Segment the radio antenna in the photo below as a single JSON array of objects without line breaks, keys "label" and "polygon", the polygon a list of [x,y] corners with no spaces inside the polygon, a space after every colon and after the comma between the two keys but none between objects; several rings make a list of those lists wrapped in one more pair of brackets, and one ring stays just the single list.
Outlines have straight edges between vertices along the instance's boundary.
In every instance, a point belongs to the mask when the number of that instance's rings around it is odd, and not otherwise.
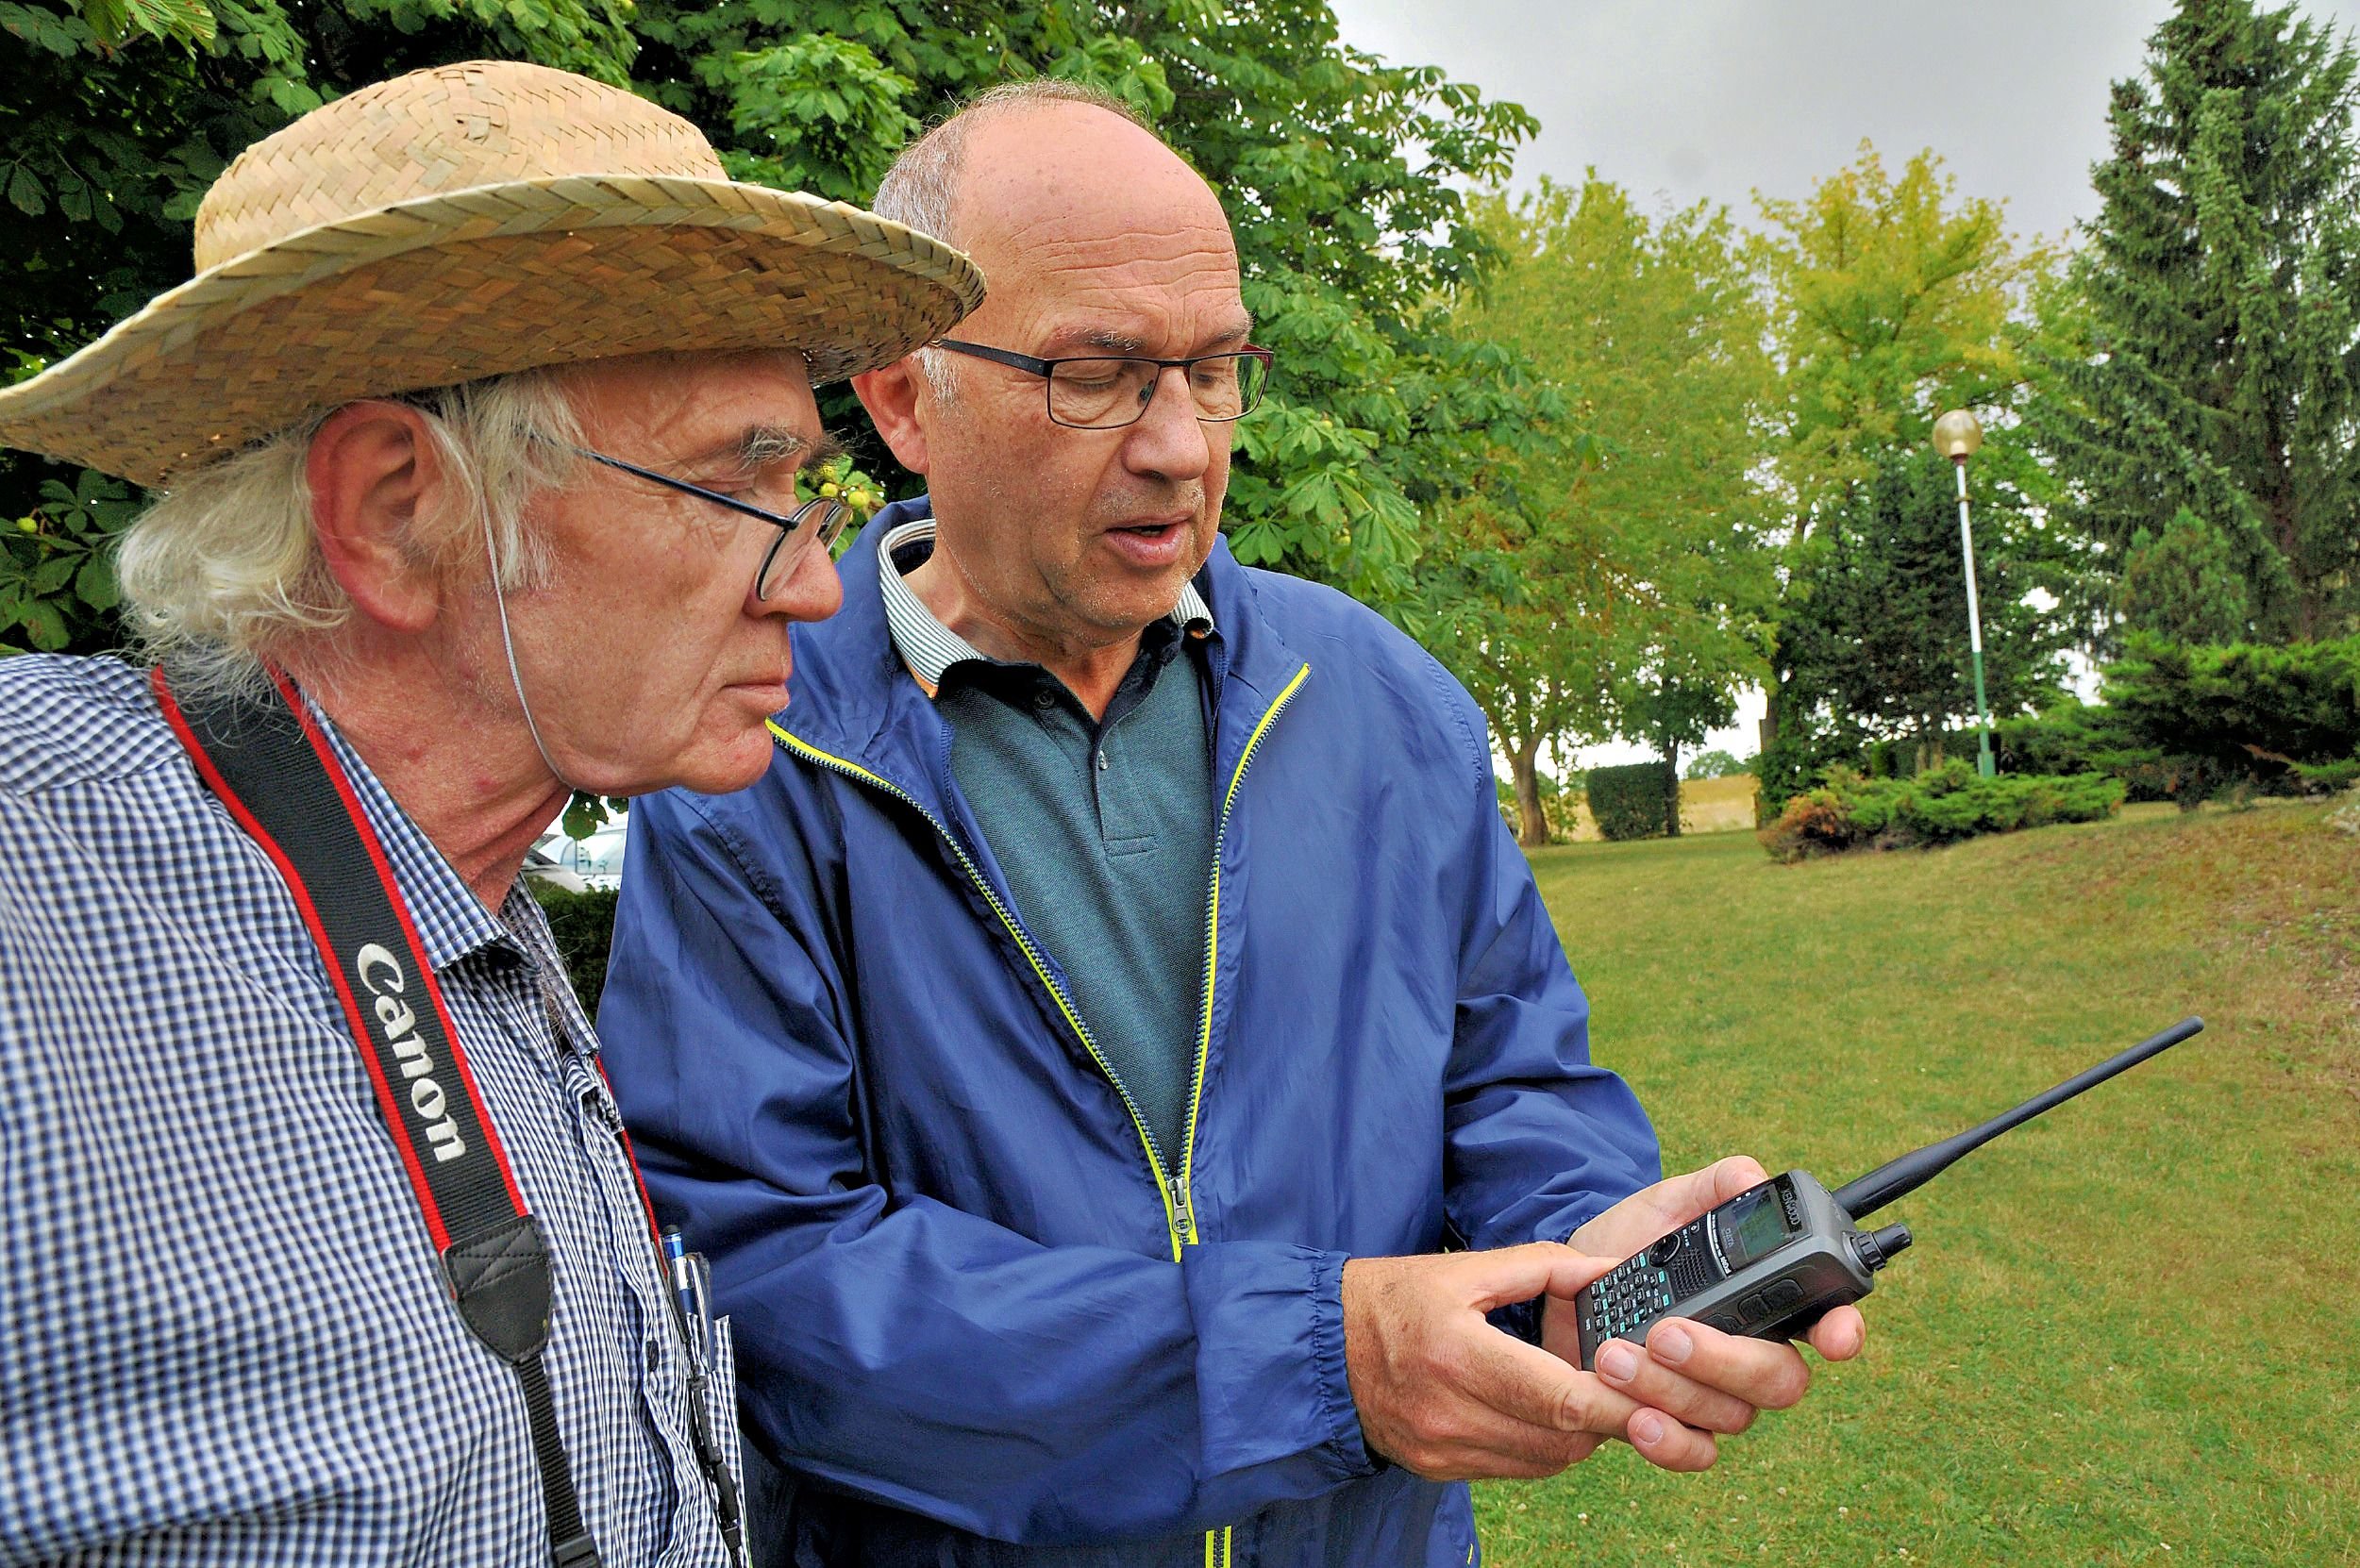
[{"label": "radio antenna", "polygon": [[2201,1018],[2191,1016],[1985,1123],[1943,1141],[1906,1154],[1847,1184],[1832,1194],[1835,1204],[1857,1222],[1914,1191],[1982,1144],[2200,1032],[2204,1026]]}]

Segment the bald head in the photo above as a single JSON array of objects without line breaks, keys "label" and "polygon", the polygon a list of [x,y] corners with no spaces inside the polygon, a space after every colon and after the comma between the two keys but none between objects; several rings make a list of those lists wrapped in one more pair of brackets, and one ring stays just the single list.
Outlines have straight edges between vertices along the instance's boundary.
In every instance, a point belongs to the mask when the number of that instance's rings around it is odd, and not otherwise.
[{"label": "bald head", "polygon": [[[971,254],[990,280],[986,300],[939,346],[854,382],[896,459],[927,478],[937,527],[934,557],[912,579],[945,622],[996,657],[1037,659],[1065,676],[1108,656],[1118,678],[1144,626],[1168,612],[1214,543],[1234,428],[1218,410],[1218,387],[1237,385],[1252,323],[1242,303],[1238,249],[1217,195],[1173,150],[1126,113],[1063,85],[1042,83],[980,102],[912,149],[879,191],[878,210],[907,224],[922,220],[916,194],[935,199],[934,230]],[[1131,376],[1139,401],[1079,415],[1075,402]],[[1113,359],[1163,361],[1161,371],[1110,365]],[[1075,361],[1050,375],[1032,360]],[[1070,389],[1060,414],[1053,387]]]},{"label": "bald head", "polygon": [[1208,184],[1150,132],[1087,104],[1052,103],[1002,111],[971,130],[962,171],[951,192],[951,227],[998,290],[1047,268],[1101,260],[1175,257],[1186,250],[1235,275],[1235,247],[1224,211]]}]

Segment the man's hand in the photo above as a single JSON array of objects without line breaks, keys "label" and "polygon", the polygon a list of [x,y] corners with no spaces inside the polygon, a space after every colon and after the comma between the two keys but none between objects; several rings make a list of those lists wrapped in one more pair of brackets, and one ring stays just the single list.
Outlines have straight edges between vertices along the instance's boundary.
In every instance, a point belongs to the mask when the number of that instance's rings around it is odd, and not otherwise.
[{"label": "man's hand", "polygon": [[1557,1358],[1497,1329],[1484,1317],[1492,1309],[1548,1293],[1566,1297],[1613,1265],[1544,1242],[1485,1252],[1347,1260],[1342,1285],[1347,1377],[1368,1449],[1430,1480],[1548,1476],[1587,1457],[1606,1436],[1619,1434],[1637,1408],[1633,1401]]},{"label": "man's hand", "polygon": [[[1598,1353],[1598,1376],[1606,1386],[1630,1397],[1634,1411],[1626,1436],[1645,1455],[1674,1443],[1687,1427],[1685,1450],[1704,1449],[1703,1463],[1671,1468],[1702,1468],[1712,1462],[1716,1433],[1741,1433],[1760,1410],[1790,1408],[1807,1392],[1811,1374],[1800,1354],[1788,1344],[1725,1334],[1685,1319],[1666,1319],[1651,1326],[1644,1348],[1615,1341]],[[1636,1193],[1581,1227],[1569,1241],[1580,1253],[1619,1260],[1634,1254],[1667,1233],[1768,1178],[1764,1167],[1750,1158],[1733,1157]],[[1809,1343],[1825,1359],[1843,1360],[1857,1355],[1865,1343],[1865,1322],[1856,1307],[1832,1309],[1809,1332]],[[1576,1366],[1580,1364],[1572,1291],[1552,1276],[1544,1321],[1544,1346]]]}]

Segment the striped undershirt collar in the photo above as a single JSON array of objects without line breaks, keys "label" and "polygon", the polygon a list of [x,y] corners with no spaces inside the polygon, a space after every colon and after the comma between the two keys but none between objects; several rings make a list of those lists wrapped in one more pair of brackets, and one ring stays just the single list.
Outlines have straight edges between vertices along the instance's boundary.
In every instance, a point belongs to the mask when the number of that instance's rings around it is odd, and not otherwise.
[{"label": "striped undershirt collar", "polygon": [[[941,622],[909,586],[893,560],[895,551],[913,543],[934,540],[936,523],[929,517],[895,525],[881,540],[878,551],[880,589],[890,632],[897,654],[930,698],[938,689],[945,672],[964,660],[988,660],[988,657]],[[1213,627],[1210,609],[1193,582],[1186,584],[1170,617],[1186,632],[1201,635]]]}]

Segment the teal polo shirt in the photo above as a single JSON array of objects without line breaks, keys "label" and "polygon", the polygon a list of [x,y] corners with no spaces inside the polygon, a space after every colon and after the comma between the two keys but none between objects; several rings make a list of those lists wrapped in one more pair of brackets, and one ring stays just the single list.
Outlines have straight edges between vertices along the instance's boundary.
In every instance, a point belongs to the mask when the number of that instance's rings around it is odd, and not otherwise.
[{"label": "teal polo shirt", "polygon": [[1177,1176],[1183,1155],[1198,1032],[1214,830],[1204,645],[1214,634],[1209,608],[1190,584],[1171,615],[1151,624],[1102,719],[1095,719],[1063,683],[1040,664],[992,660],[945,626],[902,579],[930,557],[936,525],[924,519],[895,526],[878,550],[883,604],[897,654],[950,726],[952,775],[1013,893],[1017,920],[1065,974],[1076,1013],[1154,1142],[1167,1176]]}]

